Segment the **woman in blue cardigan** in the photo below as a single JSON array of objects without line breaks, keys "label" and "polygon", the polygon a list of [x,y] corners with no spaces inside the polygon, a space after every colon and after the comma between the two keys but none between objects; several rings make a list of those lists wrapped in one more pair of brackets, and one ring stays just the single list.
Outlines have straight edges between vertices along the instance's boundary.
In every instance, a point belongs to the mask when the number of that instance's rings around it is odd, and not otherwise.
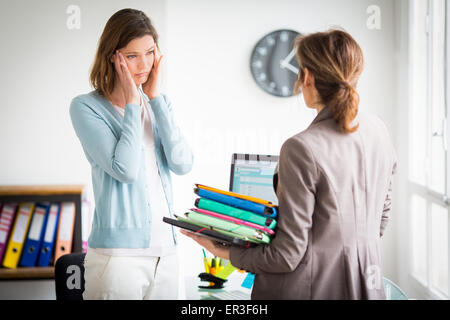
[{"label": "woman in blue cardigan", "polygon": [[161,62],[163,58],[159,51],[157,33],[148,17],[140,10],[124,9],[115,13],[107,22],[98,44],[98,48],[90,76],[91,83],[95,90],[74,98],[69,109],[73,126],[92,169],[92,179],[95,202],[95,210],[91,233],[88,240],[89,247],[85,260],[85,286],[84,299],[176,299],[178,291],[178,265],[176,249],[176,235],[170,226],[162,222],[162,216],[173,216],[173,203],[170,170],[179,175],[188,173],[192,169],[193,157],[190,147],[174,122],[172,106],[166,95],[160,93]]}]

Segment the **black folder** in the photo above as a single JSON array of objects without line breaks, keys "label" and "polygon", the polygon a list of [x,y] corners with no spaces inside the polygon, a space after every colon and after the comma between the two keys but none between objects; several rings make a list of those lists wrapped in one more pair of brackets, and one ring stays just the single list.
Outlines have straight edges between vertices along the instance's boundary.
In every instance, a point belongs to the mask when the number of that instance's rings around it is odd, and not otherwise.
[{"label": "black folder", "polygon": [[212,227],[205,227],[184,221],[179,220],[166,217],[162,217],[164,222],[180,228],[184,229],[197,235],[202,236],[221,243],[224,245],[233,245],[246,248],[256,245],[249,241],[236,237],[231,236],[212,229]]}]

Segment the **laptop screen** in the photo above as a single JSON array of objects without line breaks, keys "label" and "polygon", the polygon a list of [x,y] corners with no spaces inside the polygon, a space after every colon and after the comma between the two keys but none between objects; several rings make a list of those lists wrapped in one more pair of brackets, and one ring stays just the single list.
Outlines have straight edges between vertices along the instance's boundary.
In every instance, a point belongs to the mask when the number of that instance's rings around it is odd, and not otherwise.
[{"label": "laptop screen", "polygon": [[277,205],[279,204],[273,187],[273,177],[278,160],[278,156],[269,155],[240,154],[234,153],[232,156],[231,172],[230,177],[230,191],[267,200]]}]

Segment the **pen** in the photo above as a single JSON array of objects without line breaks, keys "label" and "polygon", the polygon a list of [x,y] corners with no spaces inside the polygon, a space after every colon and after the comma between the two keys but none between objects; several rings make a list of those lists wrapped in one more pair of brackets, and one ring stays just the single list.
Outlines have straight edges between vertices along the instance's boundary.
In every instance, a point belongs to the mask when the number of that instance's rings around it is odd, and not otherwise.
[{"label": "pen", "polygon": [[202,249],[203,250],[204,260],[205,272],[208,273],[209,273],[209,267],[205,251],[206,250]]},{"label": "pen", "polygon": [[211,264],[210,273],[213,275],[215,275],[216,271],[216,258],[215,256],[212,260]]}]

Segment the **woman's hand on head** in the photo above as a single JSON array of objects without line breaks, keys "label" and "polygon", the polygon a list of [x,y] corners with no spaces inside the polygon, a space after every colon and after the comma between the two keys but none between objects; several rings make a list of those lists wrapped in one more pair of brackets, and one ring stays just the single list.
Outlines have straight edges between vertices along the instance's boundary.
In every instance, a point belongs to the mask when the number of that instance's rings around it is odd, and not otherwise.
[{"label": "woman's hand on head", "polygon": [[125,99],[126,104],[132,103],[135,104],[140,105],[140,95],[135,83],[129,70],[126,62],[124,57],[120,51],[116,50],[114,57],[114,63],[117,75],[118,80],[122,89]]},{"label": "woman's hand on head", "polygon": [[230,260],[230,249],[227,247],[218,243],[201,236],[198,236],[190,232],[184,230],[180,230],[180,232],[184,235],[189,237],[196,241],[198,244],[206,249],[214,255],[223,259]]},{"label": "woman's hand on head", "polygon": [[161,64],[163,56],[160,53],[158,45],[155,44],[154,54],[155,54],[152,68],[147,80],[143,85],[142,83],[142,88],[145,94],[151,99],[158,97],[160,94],[160,88],[161,68]]}]

